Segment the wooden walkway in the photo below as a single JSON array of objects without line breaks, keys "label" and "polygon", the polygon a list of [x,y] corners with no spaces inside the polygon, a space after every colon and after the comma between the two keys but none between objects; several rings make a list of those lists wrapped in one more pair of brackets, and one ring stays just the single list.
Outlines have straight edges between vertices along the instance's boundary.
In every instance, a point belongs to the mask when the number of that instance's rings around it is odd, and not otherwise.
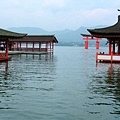
[{"label": "wooden walkway", "polygon": [[[26,54],[37,55],[50,54],[53,52],[38,52],[26,51],[9,51],[8,54],[11,55]],[[4,51],[0,51],[0,54],[4,54],[5,52]]]}]

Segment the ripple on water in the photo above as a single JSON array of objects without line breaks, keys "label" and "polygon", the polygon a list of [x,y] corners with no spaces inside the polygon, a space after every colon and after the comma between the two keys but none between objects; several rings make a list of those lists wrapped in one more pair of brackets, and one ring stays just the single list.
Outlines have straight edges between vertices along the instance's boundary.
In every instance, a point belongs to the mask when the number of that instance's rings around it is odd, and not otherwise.
[{"label": "ripple on water", "polygon": [[[13,60],[9,62],[8,72],[5,68],[5,63],[0,64],[0,113],[1,119],[6,120],[10,119],[24,120],[28,119],[57,120],[55,119],[62,120],[90,120],[94,119],[101,120],[103,119],[108,120],[108,119],[112,120],[119,119],[120,109],[120,65],[114,64],[112,66],[109,64],[98,64],[96,68],[95,59],[95,54],[96,50],[91,47],[87,50],[81,47],[56,47],[56,54],[50,57],[45,55],[41,56],[34,56],[29,55],[13,56]],[[103,50],[107,48],[101,48]]]}]

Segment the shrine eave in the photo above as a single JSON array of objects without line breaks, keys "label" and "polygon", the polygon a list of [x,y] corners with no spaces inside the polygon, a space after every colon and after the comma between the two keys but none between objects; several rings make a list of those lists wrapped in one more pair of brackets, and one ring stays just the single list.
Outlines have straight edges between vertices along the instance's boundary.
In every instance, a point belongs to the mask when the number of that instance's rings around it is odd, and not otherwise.
[{"label": "shrine eave", "polygon": [[105,30],[101,31],[103,30],[93,29],[87,29],[91,35],[95,34],[98,35],[96,34],[101,35],[106,35],[117,36],[118,35],[119,36],[120,35],[120,31],[103,31]]},{"label": "shrine eave", "polygon": [[84,37],[92,37],[92,35],[90,34],[80,34]]},{"label": "shrine eave", "polygon": [[58,43],[58,42],[57,38],[53,35],[28,35],[24,37],[19,39],[11,39],[8,41],[13,42],[46,42],[44,43],[49,42]]},{"label": "shrine eave", "polygon": [[98,37],[108,38],[109,37],[120,37],[120,14],[118,17],[118,22],[115,24],[111,26],[103,28],[91,29],[87,29],[89,33],[93,36]]},{"label": "shrine eave", "polygon": [[91,34],[92,37],[105,38],[120,38],[120,34],[104,34],[106,33],[102,34],[98,34],[92,33]]},{"label": "shrine eave", "polygon": [[28,34],[23,34],[10,31],[6,30],[0,28],[0,39],[7,40],[5,39],[13,38],[11,39],[17,38],[21,38],[27,35]]}]

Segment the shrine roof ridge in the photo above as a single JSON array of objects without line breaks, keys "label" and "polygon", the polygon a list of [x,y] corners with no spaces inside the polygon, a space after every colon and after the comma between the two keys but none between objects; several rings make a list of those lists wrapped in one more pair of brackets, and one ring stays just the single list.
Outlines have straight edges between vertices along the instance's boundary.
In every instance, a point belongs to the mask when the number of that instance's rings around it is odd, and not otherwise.
[{"label": "shrine roof ridge", "polygon": [[95,35],[106,35],[104,36],[109,35],[120,35],[120,14],[118,17],[118,22],[115,24],[114,25],[103,28],[91,29],[87,29],[90,33],[90,34],[94,36]]},{"label": "shrine roof ridge", "polygon": [[19,39],[11,39],[8,41],[15,42],[51,42],[58,43],[58,41],[56,37],[54,36],[56,35],[28,35],[24,37]]},{"label": "shrine roof ridge", "polygon": [[0,37],[4,37],[13,38],[20,38],[26,36],[28,34],[19,33],[6,30],[0,28]]}]

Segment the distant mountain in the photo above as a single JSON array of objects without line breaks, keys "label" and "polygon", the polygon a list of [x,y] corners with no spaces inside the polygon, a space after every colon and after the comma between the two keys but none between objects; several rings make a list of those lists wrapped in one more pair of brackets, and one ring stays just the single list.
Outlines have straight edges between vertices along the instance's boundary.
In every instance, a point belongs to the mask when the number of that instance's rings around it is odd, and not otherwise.
[{"label": "distant mountain", "polygon": [[[52,32],[44,30],[38,27],[12,27],[7,29],[14,32],[27,33],[29,35],[55,35],[59,42],[60,43],[73,43],[71,44],[76,43],[81,43],[79,44],[83,43],[82,44],[84,43],[83,38],[81,35],[81,33],[89,34],[87,30],[87,27],[83,27],[83,26],[78,29],[76,30],[71,30],[67,29],[59,31],[52,31]],[[96,28],[105,27],[103,26],[99,26],[95,27],[90,27],[92,28]]]},{"label": "distant mountain", "polygon": [[12,27],[7,29],[14,32],[27,33],[29,35],[55,35],[60,42],[80,42],[82,39],[82,35],[81,37],[80,33],[85,33],[87,32],[86,28],[87,29],[86,27],[81,27],[78,29],[74,31],[75,30],[64,29],[66,30],[56,31],[51,31],[53,32],[43,30],[43,29],[35,27]]},{"label": "distant mountain", "polygon": [[14,32],[26,33],[30,35],[41,35],[48,34],[48,31],[46,31],[40,28],[36,27],[12,27],[7,29],[10,30]]}]

